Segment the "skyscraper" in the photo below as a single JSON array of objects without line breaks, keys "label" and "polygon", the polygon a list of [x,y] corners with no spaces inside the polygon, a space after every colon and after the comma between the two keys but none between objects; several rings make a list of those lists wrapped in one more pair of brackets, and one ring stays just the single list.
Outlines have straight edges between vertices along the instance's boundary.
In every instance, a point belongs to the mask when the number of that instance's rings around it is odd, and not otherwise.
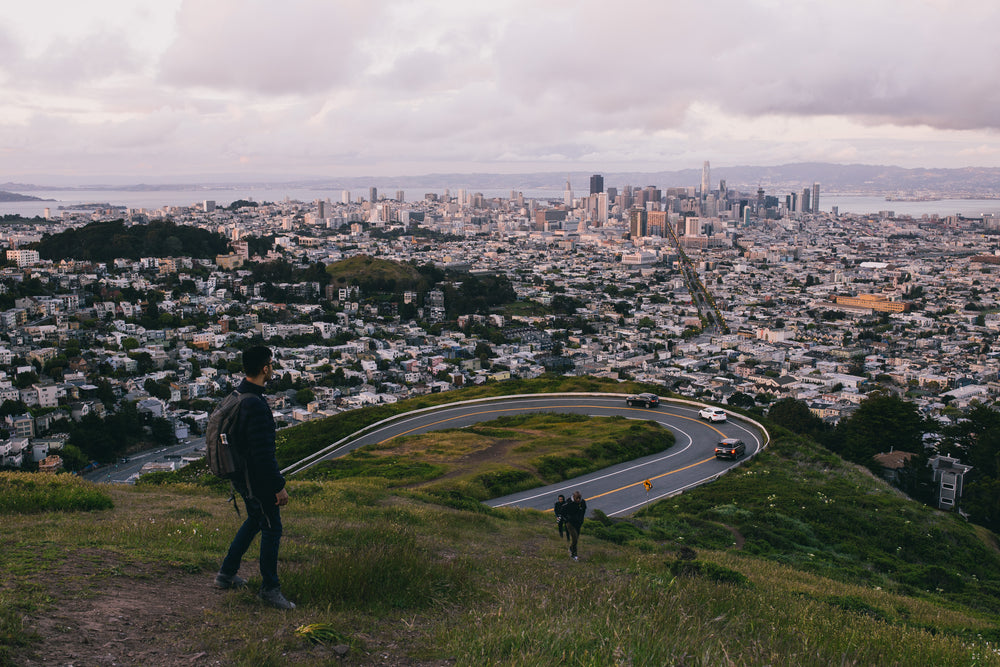
[{"label": "skyscraper", "polygon": [[377,188],[373,186],[369,188],[369,202],[376,202],[378,197],[377,196]]},{"label": "skyscraper", "polygon": [[703,168],[700,194],[701,198],[705,198],[710,190],[710,163],[706,160],[703,164]]},{"label": "skyscraper", "polygon": [[716,196],[713,194],[709,194],[704,199],[702,210],[702,214],[707,217],[716,217],[718,214],[718,202]]},{"label": "skyscraper", "polygon": [[652,211],[647,213],[647,235],[651,236],[664,237],[668,234],[667,229],[669,214],[664,211]]},{"label": "skyscraper", "polygon": [[564,195],[564,204],[570,209],[573,205],[573,195],[572,188],[568,177],[567,180]]},{"label": "skyscraper", "polygon": [[596,194],[604,192],[604,181],[603,176],[599,174],[595,174],[590,177],[590,194]]},{"label": "skyscraper", "polygon": [[820,185],[818,182],[814,182],[812,189],[812,193],[811,208],[812,212],[817,213],[819,212],[820,192]]},{"label": "skyscraper", "polygon": [[629,231],[631,238],[635,239],[641,237],[646,236],[647,232],[647,213],[645,209],[638,208],[634,208],[629,211]]},{"label": "skyscraper", "polygon": [[658,210],[662,197],[662,191],[651,184],[644,189],[646,194],[645,199],[645,203],[653,202],[656,206],[656,210]]}]

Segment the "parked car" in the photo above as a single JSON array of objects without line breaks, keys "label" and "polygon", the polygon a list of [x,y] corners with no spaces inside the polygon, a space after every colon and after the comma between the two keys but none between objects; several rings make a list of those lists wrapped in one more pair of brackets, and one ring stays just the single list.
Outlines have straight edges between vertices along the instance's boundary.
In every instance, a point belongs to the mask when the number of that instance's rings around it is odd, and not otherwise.
[{"label": "parked car", "polygon": [[725,422],[727,419],[727,415],[725,411],[720,408],[714,407],[707,407],[699,411],[699,417],[711,422]]},{"label": "parked car", "polygon": [[738,459],[745,455],[745,443],[739,439],[731,438],[725,438],[718,443],[715,448],[715,457],[721,459],[725,458],[732,459]]},{"label": "parked car", "polygon": [[659,406],[660,400],[658,395],[650,393],[643,393],[636,395],[631,395],[627,397],[626,401],[629,406],[633,406],[640,405],[647,408]]}]

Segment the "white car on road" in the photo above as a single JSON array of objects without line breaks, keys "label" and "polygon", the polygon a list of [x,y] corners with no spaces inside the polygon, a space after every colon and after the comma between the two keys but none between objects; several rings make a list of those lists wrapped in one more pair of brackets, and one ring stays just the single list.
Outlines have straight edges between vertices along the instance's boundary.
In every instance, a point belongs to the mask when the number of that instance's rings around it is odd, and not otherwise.
[{"label": "white car on road", "polygon": [[711,422],[725,422],[727,419],[727,413],[720,408],[714,407],[707,407],[699,411],[699,417]]}]

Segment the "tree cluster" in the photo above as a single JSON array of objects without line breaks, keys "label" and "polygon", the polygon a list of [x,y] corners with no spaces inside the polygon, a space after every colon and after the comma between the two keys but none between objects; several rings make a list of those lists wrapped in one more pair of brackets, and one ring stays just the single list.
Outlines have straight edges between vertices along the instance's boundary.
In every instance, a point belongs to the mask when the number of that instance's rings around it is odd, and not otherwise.
[{"label": "tree cluster", "polygon": [[471,313],[488,314],[491,308],[509,303],[516,300],[516,293],[509,279],[503,275],[486,275],[482,276],[470,275],[462,275],[460,284],[448,283],[442,287],[445,295],[445,304],[446,312],[449,318],[454,318],[461,314]]},{"label": "tree cluster", "polygon": [[144,415],[137,410],[135,403],[123,403],[118,411],[103,418],[93,413],[84,416],[79,422],[73,421],[68,422],[69,440],[61,453],[68,470],[78,470],[92,460],[102,463],[111,463],[138,446],[139,442],[147,442],[157,446],[168,446],[177,443],[170,420]]},{"label": "tree cluster", "polygon": [[151,221],[149,224],[126,226],[123,220],[94,222],[80,228],[71,229],[55,234],[45,234],[40,241],[32,246],[42,259],[59,260],[67,258],[93,261],[110,262],[117,258],[136,260],[142,257],[180,257],[211,258],[229,251],[228,241],[222,236],[196,227],[176,224],[168,220]]}]

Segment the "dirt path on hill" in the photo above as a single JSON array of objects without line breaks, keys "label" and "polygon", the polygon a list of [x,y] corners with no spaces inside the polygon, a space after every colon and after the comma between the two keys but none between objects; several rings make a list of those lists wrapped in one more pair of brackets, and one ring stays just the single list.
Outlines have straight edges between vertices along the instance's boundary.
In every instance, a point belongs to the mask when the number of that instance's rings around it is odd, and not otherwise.
[{"label": "dirt path on hill", "polygon": [[[508,452],[522,442],[515,439],[503,439],[495,442],[488,447],[468,454],[457,461],[456,469],[435,479],[435,483],[468,474],[468,470],[484,463],[495,461],[506,461]],[[508,466],[529,471],[526,467],[515,466],[508,463]]]},{"label": "dirt path on hill", "polygon": [[54,578],[77,583],[67,585],[55,607],[28,621],[29,625],[42,639],[28,647],[18,656],[16,665],[76,665],[81,666],[140,665],[154,667],[182,665],[223,665],[222,661],[207,654],[195,645],[195,638],[205,626],[206,610],[216,608],[226,592],[214,589],[205,574],[193,575],[167,572],[155,573],[129,573],[113,578],[94,578],[80,566],[80,561],[71,558]]},{"label": "dirt path on hill", "polygon": [[[164,566],[157,571],[120,568],[119,574],[95,576],[96,569],[115,571],[113,553],[95,550],[68,555],[58,570],[47,573],[45,582],[38,585],[57,591],[53,606],[25,618],[25,627],[41,639],[12,653],[12,664],[22,667],[209,667],[232,665],[237,639],[218,639],[218,646],[211,647],[211,627],[225,627],[230,621],[228,610],[232,605],[250,605],[259,614],[289,614],[278,640],[291,635],[303,618],[267,607],[254,600],[254,590],[226,591],[213,587],[214,574],[189,574]],[[368,651],[351,651],[341,658],[332,646],[301,643],[299,647],[281,653],[285,664],[376,665],[387,667],[441,667],[453,664],[451,660],[421,661],[407,657],[408,639],[395,622],[378,623],[363,636]],[[252,574],[255,562],[245,560],[243,574]]]},{"label": "dirt path on hill", "polygon": [[737,550],[741,550],[745,543],[745,537],[734,527],[730,526],[726,524],[719,524],[725,528],[733,535],[735,542],[734,548]]}]

